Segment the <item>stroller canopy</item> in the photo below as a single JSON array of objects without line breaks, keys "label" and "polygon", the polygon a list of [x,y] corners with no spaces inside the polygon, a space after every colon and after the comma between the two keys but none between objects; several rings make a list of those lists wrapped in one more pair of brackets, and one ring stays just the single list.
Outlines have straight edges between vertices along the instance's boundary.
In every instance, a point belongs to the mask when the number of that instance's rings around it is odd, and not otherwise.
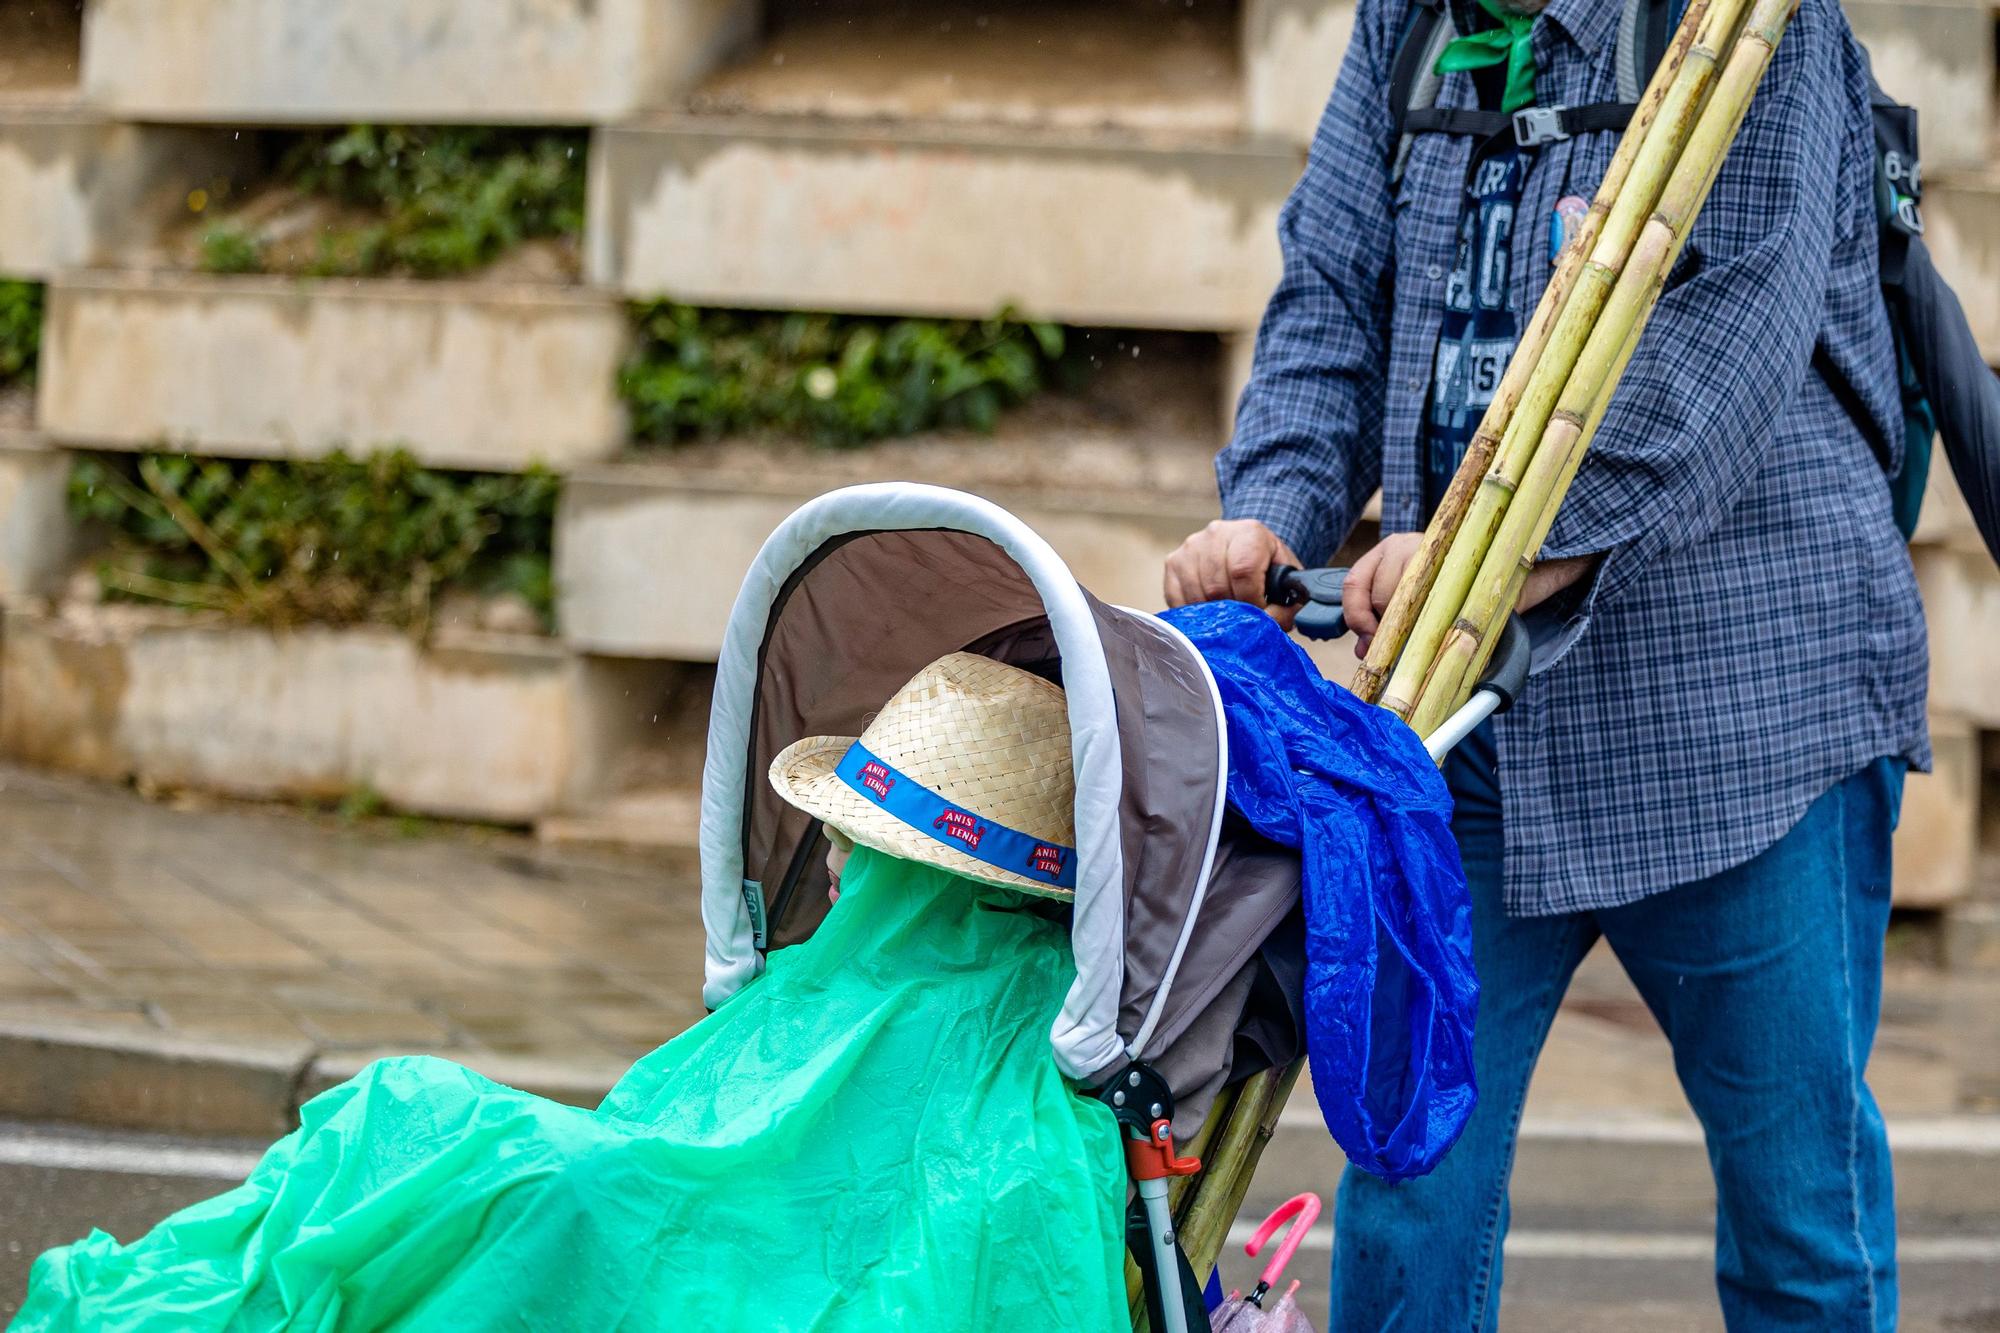
[{"label": "stroller canopy", "polygon": [[1203,659],[1180,632],[1154,616],[1101,603],[1080,586],[1050,546],[1011,514],[979,497],[939,487],[888,482],[835,490],[801,507],[767,540],[739,592],[719,659],[702,801],[703,918],[707,934],[705,1001],[716,1007],[760,973],[766,951],[808,937],[828,908],[818,822],[779,799],[765,776],[779,750],[804,735],[858,735],[885,700],[924,665],[955,649],[982,653],[1059,681],[1066,688],[1076,783],[1077,880],[1072,936],[1077,975],[1051,1034],[1055,1059],[1067,1075],[1092,1083],[1173,1043],[1244,967],[1296,893],[1296,874],[1270,894],[1208,894],[1225,807],[1227,743],[1219,693]]}]

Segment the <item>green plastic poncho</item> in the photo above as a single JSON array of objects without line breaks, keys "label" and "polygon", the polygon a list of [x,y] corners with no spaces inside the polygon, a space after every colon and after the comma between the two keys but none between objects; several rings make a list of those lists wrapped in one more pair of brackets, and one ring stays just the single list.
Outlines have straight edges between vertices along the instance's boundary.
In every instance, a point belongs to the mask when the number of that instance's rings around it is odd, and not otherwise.
[{"label": "green plastic poncho", "polygon": [[172,1216],[128,1247],[101,1232],[38,1258],[15,1330],[427,1329],[640,1330],[1129,1329],[1123,1277],[1123,1174],[1117,1130],[1107,1108],[1076,1095],[1053,1065],[1047,1034],[1073,973],[1065,931],[1012,893],[860,848],[849,861],[839,902],[811,941],[771,955],[767,974],[712,1015],[635,1065],[593,1113],[524,1094],[434,1057],[384,1059],[303,1107],[301,1128],[272,1147],[243,1186]]}]

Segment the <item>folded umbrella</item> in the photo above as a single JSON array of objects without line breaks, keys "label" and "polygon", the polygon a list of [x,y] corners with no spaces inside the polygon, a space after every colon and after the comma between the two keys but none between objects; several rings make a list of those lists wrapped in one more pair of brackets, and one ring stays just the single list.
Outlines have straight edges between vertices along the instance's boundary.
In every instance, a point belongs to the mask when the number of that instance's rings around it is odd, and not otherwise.
[{"label": "folded umbrella", "polygon": [[1232,1291],[1228,1299],[1210,1315],[1211,1333],[1314,1333],[1312,1325],[1294,1301],[1300,1283],[1296,1280],[1273,1302],[1269,1295],[1321,1210],[1320,1199],[1310,1192],[1295,1196],[1272,1213],[1245,1246],[1246,1254],[1254,1258],[1280,1226],[1292,1219],[1292,1225],[1249,1295]]}]

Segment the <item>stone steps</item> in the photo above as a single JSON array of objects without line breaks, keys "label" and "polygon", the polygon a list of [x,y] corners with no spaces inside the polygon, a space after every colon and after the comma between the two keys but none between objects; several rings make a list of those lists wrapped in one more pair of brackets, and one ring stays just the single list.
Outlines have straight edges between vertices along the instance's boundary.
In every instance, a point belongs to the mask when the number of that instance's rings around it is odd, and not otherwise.
[{"label": "stone steps", "polygon": [[0,753],[31,763],[166,790],[187,788],[261,799],[336,801],[364,792],[397,810],[465,819],[522,823],[592,802],[615,776],[623,756],[649,740],[678,676],[674,665],[591,659],[539,637],[439,631],[427,646],[391,629],[305,627],[281,632],[202,620],[175,611],[105,605],[50,614],[19,610],[6,613],[0,668]]},{"label": "stone steps", "polygon": [[412,123],[586,123],[625,116],[678,94],[754,31],[760,7],[748,0],[610,0],[530,4],[463,4],[450,0],[403,0],[388,6],[366,0],[180,0],[165,6],[146,0],[91,0],[85,9],[83,91],[95,106],[132,119],[267,124],[371,122]]},{"label": "stone steps", "polygon": [[[1498,1324],[1501,1333],[1722,1333],[1725,1327],[1715,1289],[1712,1237],[1705,1233],[1651,1234],[1598,1229],[1582,1232],[1525,1228],[1517,1220],[1502,1247],[1502,1286]],[[1898,1328],[1908,1333],[1954,1333],[1986,1326],[1994,1309],[1993,1265],[2000,1260],[2000,1236],[1900,1237],[1896,1258],[1900,1285]],[[1317,1328],[1332,1328],[1327,1274],[1332,1254],[1332,1225],[1323,1221],[1308,1233],[1285,1277],[1303,1283],[1296,1297],[1300,1308]],[[1255,1278],[1260,1266],[1240,1250],[1255,1225],[1239,1219],[1219,1265],[1231,1289]],[[1410,1276],[1414,1284],[1428,1280],[1422,1273]]]},{"label": "stone steps", "polygon": [[0,276],[40,279],[77,266],[125,264],[149,252],[162,228],[187,215],[189,194],[239,170],[249,160],[246,142],[210,131],[124,123],[65,99],[21,101],[0,98],[0,249]]},{"label": "stone steps", "polygon": [[508,471],[536,464],[559,468],[609,456],[624,444],[624,414],[616,396],[616,378],[630,332],[621,304],[611,295],[564,285],[228,277],[152,272],[71,272],[49,285],[38,396],[38,426],[54,443],[87,448],[151,449],[165,442],[203,454],[249,457],[316,455],[341,447],[357,453],[399,444],[432,466]]},{"label": "stone steps", "polygon": [[[214,1140],[9,1123],[0,1129],[0,1215],[8,1234],[25,1242],[0,1255],[0,1318],[9,1313],[25,1284],[27,1263],[42,1248],[72,1240],[95,1224],[123,1237],[140,1234],[166,1214],[231,1187],[255,1164],[262,1144],[253,1140]],[[1720,1328],[1706,1233],[1588,1233],[1528,1227],[1517,1220],[1504,1252],[1505,1282],[1500,1327],[1512,1333],[1683,1333]],[[2000,1247],[1990,1236],[1905,1237],[1898,1254],[1903,1286],[1903,1327],[1914,1333],[1943,1333],[1983,1327],[1994,1300],[1992,1273]],[[1306,1237],[1285,1277],[1302,1281],[1298,1300],[1317,1328],[1329,1328],[1327,1278],[1332,1228],[1324,1219]],[[1223,1275],[1232,1286],[1248,1282],[1258,1267],[1240,1251],[1257,1219],[1247,1209],[1233,1231],[1222,1261]]]},{"label": "stone steps", "polygon": [[1932,178],[1926,185],[1923,204],[1927,240],[1940,272],[1952,284],[1989,363],[2000,365],[2000,164],[1982,172],[1947,174]]},{"label": "stone steps", "polygon": [[593,142],[586,268],[590,281],[637,296],[664,295],[699,304],[983,317],[1005,308],[1071,324],[1239,331],[1254,326],[1278,274],[1275,214],[1303,164],[1298,149],[1286,144],[1162,140],[1138,135],[859,123],[749,116],[678,116],[601,128]]},{"label": "stone steps", "polygon": [[[1714,1221],[1713,1186],[1700,1132],[1692,1120],[1634,1116],[1574,1118],[1530,1115],[1524,1120],[1509,1192],[1515,1227],[1560,1232],[1607,1230],[1624,1233],[1709,1233]],[[2000,1244],[2000,1121],[1990,1117],[1948,1117],[1924,1120],[1891,1120],[1899,1225],[1906,1235],[1987,1235]],[[1306,1092],[1301,1089],[1287,1107],[1260,1164],[1241,1216],[1258,1219],[1301,1189],[1313,1189],[1329,1199],[1345,1163]]]}]

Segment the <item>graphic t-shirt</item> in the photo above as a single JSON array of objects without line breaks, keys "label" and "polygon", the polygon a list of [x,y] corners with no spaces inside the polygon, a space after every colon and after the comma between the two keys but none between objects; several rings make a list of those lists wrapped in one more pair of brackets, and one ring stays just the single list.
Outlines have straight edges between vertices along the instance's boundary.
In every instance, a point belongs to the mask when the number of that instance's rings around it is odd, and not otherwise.
[{"label": "graphic t-shirt", "polygon": [[[1425,514],[1439,505],[1494,394],[1518,340],[1518,323],[1510,303],[1513,241],[1530,155],[1504,136],[1475,159],[1469,176],[1454,261],[1447,282],[1426,425],[1424,460]],[[1496,749],[1490,721],[1477,729],[1449,754],[1443,769],[1462,814],[1480,811],[1497,817],[1500,802]]]},{"label": "graphic t-shirt", "polygon": [[1435,359],[1427,426],[1425,493],[1427,512],[1438,505],[1495,393],[1518,338],[1518,324],[1510,303],[1512,247],[1529,154],[1505,138],[1476,160],[1469,176],[1454,261],[1445,290],[1445,307]]}]

